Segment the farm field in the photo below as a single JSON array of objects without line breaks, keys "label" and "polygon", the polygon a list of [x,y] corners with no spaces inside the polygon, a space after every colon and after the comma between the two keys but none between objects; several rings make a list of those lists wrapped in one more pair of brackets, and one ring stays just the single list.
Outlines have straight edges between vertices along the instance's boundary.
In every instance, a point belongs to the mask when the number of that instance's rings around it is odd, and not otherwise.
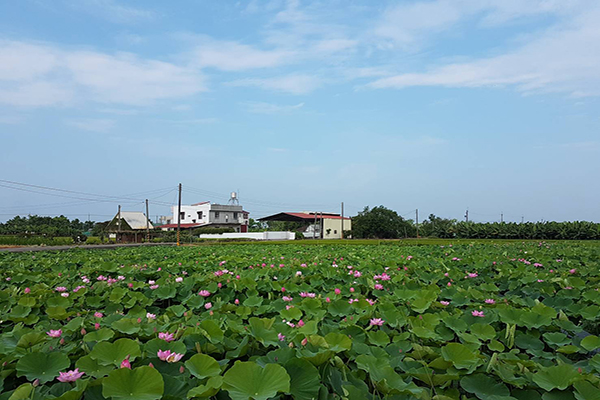
[{"label": "farm field", "polygon": [[600,291],[600,244],[567,242],[463,243],[419,245],[310,244],[229,244],[182,247],[122,248],[111,250],[74,250],[62,252],[0,253],[0,315],[1,399],[181,399],[185,398],[248,399],[462,399],[521,400],[600,399]]}]

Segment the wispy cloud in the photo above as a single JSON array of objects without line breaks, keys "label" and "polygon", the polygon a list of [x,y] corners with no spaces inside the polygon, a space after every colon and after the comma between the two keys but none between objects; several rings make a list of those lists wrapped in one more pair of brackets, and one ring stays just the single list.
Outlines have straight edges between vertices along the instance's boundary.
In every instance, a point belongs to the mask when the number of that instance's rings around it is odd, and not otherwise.
[{"label": "wispy cloud", "polygon": [[185,97],[190,96],[205,90],[204,77],[198,70],[185,66],[140,57],[127,53],[108,54],[95,51],[67,50],[48,44],[35,44],[12,41],[0,41],[0,103],[21,106],[41,106],[64,105],[85,101],[93,101],[107,103],[137,105],[147,105],[159,100]]},{"label": "wispy cloud", "polygon": [[249,112],[259,114],[288,114],[292,112],[296,111],[300,109],[304,106],[304,103],[299,103],[295,105],[284,105],[262,102],[245,102],[240,104]]},{"label": "wispy cloud", "polygon": [[475,87],[490,87],[513,86],[525,94],[536,93],[561,92],[577,97],[600,95],[600,71],[597,67],[600,63],[600,31],[597,22],[600,17],[600,7],[596,6],[571,21],[568,25],[547,30],[518,49],[497,56],[475,60],[470,62],[454,63],[435,67],[425,72],[406,73],[376,80],[368,85],[373,88],[394,88],[398,89],[414,86]]},{"label": "wispy cloud", "polygon": [[64,120],[65,124],[80,130],[84,130],[92,132],[100,133],[104,133],[108,132],[113,129],[115,125],[115,121],[106,119],[72,119],[70,120]]},{"label": "wispy cloud", "polygon": [[157,14],[153,11],[146,9],[134,7],[128,5],[124,5],[120,2],[116,0],[78,0],[74,1],[71,1],[71,6],[86,12],[97,17],[103,18],[114,23],[127,24],[150,21],[156,18]]},{"label": "wispy cloud", "polygon": [[250,78],[233,81],[227,84],[231,86],[247,86],[254,87],[297,95],[307,94],[318,88],[321,84],[321,79],[315,76],[300,74],[295,74],[272,78]]}]

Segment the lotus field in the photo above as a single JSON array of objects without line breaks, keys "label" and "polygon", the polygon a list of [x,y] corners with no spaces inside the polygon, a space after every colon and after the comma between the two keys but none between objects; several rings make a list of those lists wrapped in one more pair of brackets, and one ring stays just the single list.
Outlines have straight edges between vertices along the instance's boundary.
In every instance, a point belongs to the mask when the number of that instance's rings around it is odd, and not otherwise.
[{"label": "lotus field", "polygon": [[521,400],[600,399],[600,327],[600,247],[596,244],[536,243],[428,246],[370,245],[270,245],[256,244],[185,247],[124,248],[116,250],[80,250],[0,255],[0,314],[1,400],[38,399],[245,399],[460,399]]}]

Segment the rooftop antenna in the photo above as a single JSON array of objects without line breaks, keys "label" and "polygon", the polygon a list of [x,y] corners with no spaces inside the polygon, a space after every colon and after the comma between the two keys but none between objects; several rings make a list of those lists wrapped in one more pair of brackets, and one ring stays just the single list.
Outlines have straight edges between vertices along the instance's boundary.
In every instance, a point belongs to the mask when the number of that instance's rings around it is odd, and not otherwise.
[{"label": "rooftop antenna", "polygon": [[228,201],[228,205],[239,205],[239,202],[237,192],[232,192],[231,191],[230,198]]}]

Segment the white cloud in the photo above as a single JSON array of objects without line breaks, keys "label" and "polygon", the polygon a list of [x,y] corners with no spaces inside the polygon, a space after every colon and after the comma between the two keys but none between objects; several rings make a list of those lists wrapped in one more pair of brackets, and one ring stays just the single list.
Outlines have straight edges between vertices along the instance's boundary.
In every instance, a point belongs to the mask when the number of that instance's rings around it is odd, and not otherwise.
[{"label": "white cloud", "polygon": [[252,78],[237,80],[227,84],[231,86],[252,86],[275,91],[288,93],[296,95],[300,95],[310,93],[320,86],[321,80],[315,76],[300,74],[293,74],[274,78]]},{"label": "white cloud", "polygon": [[481,87],[513,86],[523,93],[556,92],[566,93],[576,97],[600,95],[600,27],[597,22],[600,18],[600,7],[596,7],[571,21],[569,25],[551,29],[541,34],[518,49],[505,54],[462,63],[453,63],[432,68],[427,72],[406,73],[377,80],[368,85],[373,88],[402,88],[414,86]]},{"label": "white cloud", "polygon": [[74,104],[89,100],[106,103],[137,105],[146,105],[159,100],[186,97],[205,90],[203,76],[195,69],[124,53],[113,55],[92,51],[67,50],[48,44],[35,44],[13,41],[0,41],[0,103],[18,106],[45,106]]},{"label": "white cloud", "polygon": [[106,119],[73,119],[71,120],[66,120],[65,124],[78,129],[83,130],[100,133],[105,133],[111,130],[115,126],[115,121]]},{"label": "white cloud", "polygon": [[156,18],[156,13],[150,10],[123,5],[115,0],[76,0],[71,2],[71,5],[76,8],[84,11],[94,16],[100,17],[115,23],[125,24],[136,23],[146,21],[150,21]]},{"label": "white cloud", "polygon": [[301,109],[304,105],[304,103],[299,103],[295,105],[282,105],[270,103],[262,102],[246,102],[241,104],[246,108],[248,112],[259,114],[288,114],[294,111]]},{"label": "white cloud", "polygon": [[189,54],[194,65],[205,68],[214,68],[226,71],[241,71],[250,69],[275,67],[292,62],[292,60],[295,56],[295,52],[286,50],[262,50],[255,47],[243,44],[233,41],[228,41],[216,40],[202,35],[197,41],[199,42],[195,49]]}]

